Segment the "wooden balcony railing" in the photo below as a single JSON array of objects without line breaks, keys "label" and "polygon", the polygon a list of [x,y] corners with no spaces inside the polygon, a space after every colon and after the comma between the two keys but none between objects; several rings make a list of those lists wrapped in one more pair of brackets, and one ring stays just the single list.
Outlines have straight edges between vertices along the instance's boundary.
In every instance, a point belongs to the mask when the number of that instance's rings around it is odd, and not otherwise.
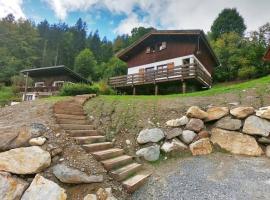
[{"label": "wooden balcony railing", "polygon": [[212,80],[211,76],[207,73],[199,63],[193,63],[189,64],[179,66],[176,66],[172,69],[168,69],[168,68],[160,70],[155,70],[148,72],[142,73],[138,73],[126,75],[114,77],[109,78],[109,85],[113,87],[118,87],[129,86],[145,84],[154,84],[160,82],[164,82],[176,80],[195,79],[196,79],[204,85],[208,87],[212,86]]},{"label": "wooden balcony railing", "polygon": [[[47,86],[43,87],[29,87],[27,88],[27,92],[55,92],[59,91],[61,87],[57,86]],[[25,88],[20,88],[20,92],[25,92]]]}]

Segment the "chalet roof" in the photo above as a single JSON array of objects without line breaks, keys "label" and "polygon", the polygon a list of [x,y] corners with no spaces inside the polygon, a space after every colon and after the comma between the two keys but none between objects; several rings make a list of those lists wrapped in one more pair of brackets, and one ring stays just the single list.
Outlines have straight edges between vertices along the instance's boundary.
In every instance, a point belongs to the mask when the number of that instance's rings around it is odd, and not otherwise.
[{"label": "chalet roof", "polygon": [[153,29],[153,30],[146,34],[126,48],[120,51],[116,54],[117,57],[121,59],[122,58],[126,55],[132,51],[132,49],[139,45],[145,40],[151,36],[156,35],[187,35],[193,36],[191,35],[200,36],[206,45],[208,49],[212,55],[218,66],[220,63],[216,55],[212,49],[205,34],[203,30],[196,29],[188,30],[159,30]]},{"label": "chalet roof", "polygon": [[25,74],[29,73],[27,74],[31,77],[51,76],[64,75],[66,75],[71,77],[74,79],[79,82],[90,83],[90,81],[85,78],[81,76],[77,73],[73,71],[67,67],[63,65],[59,65],[61,66],[54,66],[37,68],[27,69],[21,71],[21,73]]},{"label": "chalet roof", "polygon": [[265,61],[270,61],[270,45],[269,47],[265,54],[263,58]]}]

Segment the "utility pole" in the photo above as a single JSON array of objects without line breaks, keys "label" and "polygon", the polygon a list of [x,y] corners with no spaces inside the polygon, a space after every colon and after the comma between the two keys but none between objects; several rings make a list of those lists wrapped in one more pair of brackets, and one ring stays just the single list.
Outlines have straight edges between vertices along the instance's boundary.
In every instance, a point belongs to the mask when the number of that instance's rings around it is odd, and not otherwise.
[{"label": "utility pole", "polygon": [[24,76],[26,76],[25,87],[24,96],[23,100],[26,101],[26,95],[28,87],[28,82],[29,72],[26,72],[28,73]]}]

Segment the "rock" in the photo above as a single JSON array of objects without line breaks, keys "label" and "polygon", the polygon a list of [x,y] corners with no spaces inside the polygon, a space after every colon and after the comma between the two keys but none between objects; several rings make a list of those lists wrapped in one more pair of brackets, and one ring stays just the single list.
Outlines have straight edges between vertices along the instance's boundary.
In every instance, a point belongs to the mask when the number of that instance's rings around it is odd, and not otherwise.
[{"label": "rock", "polygon": [[196,133],[194,131],[188,130],[184,130],[180,136],[179,138],[186,144],[190,144],[196,136]]},{"label": "rock", "polygon": [[107,191],[108,196],[106,200],[118,200],[113,196],[112,192],[112,189],[110,188],[105,188],[106,193]]},{"label": "rock", "polygon": [[85,196],[83,200],[98,200],[96,195],[94,194],[89,194]]},{"label": "rock", "polygon": [[243,128],[243,132],[252,135],[259,135],[267,137],[269,135],[270,131],[270,122],[264,119],[262,119],[256,116],[250,116],[245,120]]},{"label": "rock", "polygon": [[150,142],[157,142],[164,138],[165,136],[162,130],[158,128],[154,128],[152,129],[145,129],[140,132],[137,138],[137,142],[140,144],[142,144]]},{"label": "rock", "polygon": [[270,144],[270,138],[264,137],[262,137],[258,139],[258,142],[264,144]]},{"label": "rock", "polygon": [[101,188],[100,187],[96,193],[98,200],[106,200],[108,198],[108,194],[105,189]]},{"label": "rock", "polygon": [[131,141],[129,140],[127,140],[125,141],[127,145],[130,145],[131,143]]},{"label": "rock", "polygon": [[266,153],[266,156],[270,158],[270,146],[269,144],[266,148],[265,155]]},{"label": "rock", "polygon": [[3,200],[19,200],[21,197],[24,191],[25,191],[29,184],[25,181],[24,180],[11,175],[10,173],[6,172],[1,172],[0,170],[0,199]]},{"label": "rock", "polygon": [[166,132],[165,131],[166,139],[172,139],[182,134],[182,129],[180,128],[174,128],[170,130]]},{"label": "rock", "polygon": [[29,144],[33,146],[41,146],[46,142],[46,138],[44,137],[39,137],[37,138],[33,138],[29,140]]},{"label": "rock", "polygon": [[65,166],[67,165],[61,164],[57,164],[57,165],[53,167],[53,173],[61,182],[66,183],[78,184],[81,183],[90,183],[103,182],[103,177],[101,174],[100,176],[92,175],[90,176],[85,173],[80,171],[80,170],[73,168]]},{"label": "rock", "polygon": [[209,138],[205,138],[201,139],[190,144],[190,149],[192,153],[192,155],[203,155],[210,154],[212,151],[212,146],[210,141]]},{"label": "rock", "polygon": [[217,120],[229,114],[229,108],[227,107],[212,107],[207,110],[208,116],[205,120],[205,121],[209,122],[207,121],[212,121]]},{"label": "rock", "polygon": [[270,120],[270,106],[266,107],[263,107],[256,111],[256,114],[258,117]]},{"label": "rock", "polygon": [[166,142],[161,146],[161,150],[165,152],[166,153],[181,151],[183,151],[189,148],[183,143],[177,139],[174,139],[170,142]]},{"label": "rock", "polygon": [[215,126],[222,129],[231,130],[239,130],[241,128],[242,124],[241,120],[237,119],[234,119],[228,116],[229,117],[225,117],[221,119],[216,122]]},{"label": "rock", "polygon": [[0,153],[0,170],[1,170],[17,174],[32,174],[37,173],[50,166],[51,161],[51,157],[49,153],[50,152],[45,151],[39,147],[35,146],[30,147],[20,148],[19,148]]},{"label": "rock", "polygon": [[211,138],[211,142],[218,145],[222,148],[234,154],[239,154],[253,156],[258,156],[262,155],[263,151],[257,143],[255,139],[256,138],[251,137],[251,136],[240,133],[241,132],[223,130],[223,129],[214,128],[212,131]]},{"label": "rock", "polygon": [[177,119],[173,119],[166,122],[166,125],[170,127],[177,127],[182,126],[187,124],[189,120],[186,116],[184,116],[182,117]]},{"label": "rock", "polygon": [[194,106],[190,107],[187,111],[187,117],[192,118],[204,119],[208,117],[208,113],[202,110],[198,107],[197,106]]},{"label": "rock", "polygon": [[155,161],[159,159],[160,152],[160,148],[159,145],[154,145],[152,146],[146,147],[141,149],[136,152],[137,157],[138,156],[140,156],[144,157],[145,160],[150,161]]},{"label": "rock", "polygon": [[38,174],[37,174],[32,182],[30,186],[23,195],[21,200],[46,200],[44,199],[51,200],[66,200],[67,198],[67,196],[64,189],[59,186],[55,183],[45,178]]},{"label": "rock", "polygon": [[10,129],[12,128],[0,128],[0,151],[3,151],[11,149],[20,147],[24,147],[29,146],[29,140],[32,138],[41,136],[46,130],[46,127],[43,125],[34,123],[29,126],[23,126],[16,129],[12,129],[12,132]]},{"label": "rock", "polygon": [[198,132],[204,128],[204,122],[202,120],[198,119],[192,118],[188,123],[185,128],[192,131]]},{"label": "rock", "polygon": [[205,130],[201,130],[203,131],[200,131],[194,139],[194,141],[196,141],[203,138],[209,138],[210,136],[209,132]]},{"label": "rock", "polygon": [[50,153],[52,157],[54,157],[58,155],[62,154],[62,149],[60,147],[56,147],[52,149],[51,149]]},{"label": "rock", "polygon": [[231,110],[230,111],[231,115],[235,116],[236,118],[243,119],[249,116],[250,115],[252,115],[255,111],[256,110],[252,107],[239,107],[235,108]]}]

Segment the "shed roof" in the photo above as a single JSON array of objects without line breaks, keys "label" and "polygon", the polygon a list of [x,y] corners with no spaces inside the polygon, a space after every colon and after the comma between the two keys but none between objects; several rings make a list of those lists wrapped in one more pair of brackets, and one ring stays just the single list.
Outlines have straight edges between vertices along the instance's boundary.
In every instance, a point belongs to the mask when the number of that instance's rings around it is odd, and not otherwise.
[{"label": "shed roof", "polygon": [[159,30],[153,29],[153,30],[146,34],[136,41],[126,48],[120,51],[116,54],[117,57],[121,59],[125,57],[124,56],[130,53],[133,49],[134,48],[139,45],[145,40],[150,37],[154,35],[188,35],[192,36],[193,35],[197,36],[201,36],[201,37],[203,41],[206,45],[218,66],[220,63],[216,55],[211,47],[205,34],[203,30],[196,29],[186,30]]},{"label": "shed roof", "polygon": [[73,71],[67,67],[63,65],[59,65],[61,66],[54,66],[37,68],[27,69],[21,71],[21,73],[25,74],[29,73],[27,74],[31,77],[49,76],[66,75],[71,77],[77,81],[79,82],[90,83],[90,81],[85,78],[81,76],[77,73]]}]

